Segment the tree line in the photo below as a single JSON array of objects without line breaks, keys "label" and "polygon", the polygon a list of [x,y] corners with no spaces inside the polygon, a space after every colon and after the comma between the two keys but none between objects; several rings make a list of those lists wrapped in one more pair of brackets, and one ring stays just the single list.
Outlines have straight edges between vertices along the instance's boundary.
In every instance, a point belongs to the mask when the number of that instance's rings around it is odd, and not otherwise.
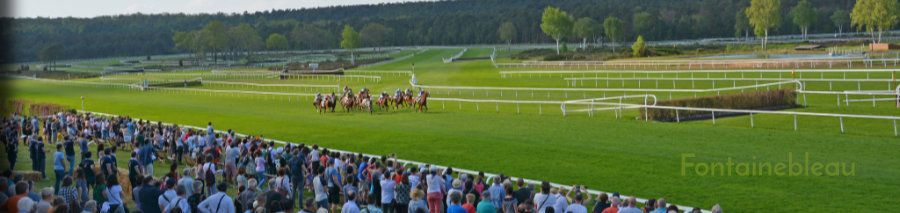
[{"label": "tree line", "polygon": [[[222,52],[219,58],[248,54],[248,50],[273,49],[295,49],[299,50],[340,48],[343,31],[346,25],[359,30],[360,47],[407,45],[441,45],[519,43],[578,42],[583,45],[596,42],[632,41],[641,35],[648,40],[670,40],[717,37],[749,37],[753,27],[746,15],[741,16],[751,4],[751,0],[634,0],[626,1],[604,0],[597,1],[587,0],[557,1],[545,0],[510,1],[496,0],[461,0],[330,7],[305,9],[289,9],[229,14],[138,14],[81,18],[30,18],[10,19],[14,27],[11,31],[15,44],[12,51],[16,61],[38,61],[39,51],[53,44],[63,44],[58,57],[62,59],[165,54],[192,52]],[[849,28],[851,23],[844,21],[857,1],[837,0],[809,1],[811,10],[797,10],[797,14],[815,13],[812,23],[801,29],[791,18],[780,19],[767,30],[779,34],[838,32]],[[573,34],[559,37],[547,36],[541,24],[545,9],[550,5],[575,18],[563,21],[572,23]],[[185,42],[204,37],[204,30],[240,34],[242,42],[223,42],[228,36],[213,36],[213,44],[196,45]],[[777,12],[780,17],[790,17],[793,7],[802,0],[781,0]],[[208,29],[214,21],[222,24]],[[882,0],[859,0],[864,1],[886,1]]]}]

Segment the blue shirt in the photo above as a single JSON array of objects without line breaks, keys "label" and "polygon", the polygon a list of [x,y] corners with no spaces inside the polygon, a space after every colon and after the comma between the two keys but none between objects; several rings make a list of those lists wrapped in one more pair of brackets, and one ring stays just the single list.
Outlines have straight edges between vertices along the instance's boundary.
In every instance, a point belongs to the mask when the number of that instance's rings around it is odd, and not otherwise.
[{"label": "blue shirt", "polygon": [[505,196],[505,191],[502,186],[498,184],[494,184],[487,190],[490,194],[490,199],[495,208],[501,208],[502,206],[502,201]]},{"label": "blue shirt", "polygon": [[64,155],[62,152],[58,151],[54,153],[54,169],[57,170],[64,170],[65,168],[63,160],[65,156]]},{"label": "blue shirt", "polygon": [[88,142],[86,138],[82,138],[80,142],[80,148],[82,153],[90,152],[89,151]]},{"label": "blue shirt", "polygon": [[467,211],[461,206],[457,204],[453,204],[449,206],[447,213],[467,213]]}]

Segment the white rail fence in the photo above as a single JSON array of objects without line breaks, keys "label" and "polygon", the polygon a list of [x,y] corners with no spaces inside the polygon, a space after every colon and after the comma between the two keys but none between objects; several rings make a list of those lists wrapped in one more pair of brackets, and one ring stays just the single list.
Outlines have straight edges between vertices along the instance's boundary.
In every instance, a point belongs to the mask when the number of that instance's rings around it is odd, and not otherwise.
[{"label": "white rail fence", "polygon": [[507,69],[553,69],[557,68],[580,69],[620,69],[624,70],[635,69],[701,69],[755,68],[762,69],[807,68],[813,68],[826,67],[830,68],[839,67],[853,68],[855,63],[864,68],[872,68],[879,65],[882,67],[897,66],[900,61],[900,57],[893,58],[872,58],[866,59],[860,58],[856,59],[852,58],[844,59],[764,59],[720,60],[668,60],[646,61],[527,61],[519,63],[495,63],[496,68]]},{"label": "white rail fence", "polygon": [[[748,110],[663,106],[656,105],[657,97],[651,94],[640,94],[638,95],[616,96],[570,100],[517,100],[483,99],[445,98],[435,97],[430,99],[433,109],[436,104],[441,104],[441,110],[447,110],[447,103],[456,103],[462,111],[462,103],[474,104],[477,112],[482,111],[481,106],[489,107],[493,104],[495,112],[500,112],[500,105],[515,105],[517,115],[522,112],[520,105],[538,106],[538,115],[544,114],[544,107],[548,106],[552,108],[559,107],[561,114],[567,116],[573,113],[586,113],[592,118],[597,111],[613,111],[617,118],[624,118],[623,110],[634,109],[661,109],[675,110],[677,122],[681,120],[678,113],[682,111],[701,111],[710,112],[713,117],[713,125],[716,121],[715,113],[739,113],[748,114],[750,118],[750,128],[755,127],[754,115],[759,114],[793,116],[795,131],[798,127],[797,116],[825,117],[836,118],[839,122],[841,134],[845,132],[845,118],[881,120],[891,120],[894,135],[898,137],[898,128],[896,124],[900,117],[895,116],[873,115],[826,113],[787,111]],[[107,87],[123,88],[142,91],[158,91],[166,93],[204,95],[214,95],[257,98],[264,100],[310,103],[313,93],[275,92],[248,91],[242,90],[224,90],[189,88],[152,87],[143,88],[130,84],[39,79],[24,77],[21,78],[50,82],[68,84],[80,84]],[[892,94],[881,91],[855,91],[855,94],[883,94],[895,96],[900,93],[899,85]],[[824,94],[842,94],[846,95],[854,92],[833,92]],[[442,86],[433,86],[413,85],[419,88],[438,87]],[[777,82],[781,83],[797,83],[801,89],[803,83],[795,82]],[[642,103],[629,103],[624,100],[635,100]],[[571,109],[572,106],[579,106],[585,109]],[[847,103],[851,102],[849,98],[844,98]],[[644,115],[645,122],[650,118]],[[824,93],[820,91],[816,93]]]}]

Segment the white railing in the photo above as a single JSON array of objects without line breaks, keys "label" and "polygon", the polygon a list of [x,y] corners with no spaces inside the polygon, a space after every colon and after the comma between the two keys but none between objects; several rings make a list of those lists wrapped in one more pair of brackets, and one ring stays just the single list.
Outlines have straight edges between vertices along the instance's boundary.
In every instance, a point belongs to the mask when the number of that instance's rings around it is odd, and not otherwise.
[{"label": "white railing", "polygon": [[449,63],[457,60],[464,55],[468,48],[463,48],[461,51],[454,55],[449,58],[444,58],[443,61],[445,63]]}]

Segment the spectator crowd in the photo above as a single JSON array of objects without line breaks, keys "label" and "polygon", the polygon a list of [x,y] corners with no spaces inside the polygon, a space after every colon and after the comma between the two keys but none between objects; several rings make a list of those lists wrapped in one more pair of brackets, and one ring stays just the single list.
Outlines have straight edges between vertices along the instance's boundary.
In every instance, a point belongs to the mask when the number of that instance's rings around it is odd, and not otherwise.
[{"label": "spectator crowd", "polygon": [[[83,212],[88,213],[155,212],[198,212],[205,213],[263,212],[417,213],[631,213],[650,212],[655,213],[682,212],[674,205],[668,204],[664,198],[650,199],[641,205],[632,197],[620,197],[618,193],[591,195],[584,186],[571,186],[568,190],[543,182],[538,185],[526,183],[522,178],[453,172],[453,168],[440,168],[436,166],[403,164],[397,160],[395,155],[374,157],[359,154],[336,152],[315,145],[295,144],[276,145],[274,141],[266,141],[260,136],[241,137],[231,130],[217,132],[212,123],[203,130],[143,121],[122,116],[112,117],[68,112],[42,117],[14,115],[4,118],[2,136],[11,165],[15,165],[19,145],[27,149],[32,163],[31,170],[40,174],[40,178],[50,181],[46,171],[47,160],[53,161],[53,186],[34,191],[34,183],[8,171],[0,179],[0,205],[8,212]],[[167,170],[157,171],[155,166],[169,165]],[[713,206],[712,212],[722,212],[718,206]]]}]

